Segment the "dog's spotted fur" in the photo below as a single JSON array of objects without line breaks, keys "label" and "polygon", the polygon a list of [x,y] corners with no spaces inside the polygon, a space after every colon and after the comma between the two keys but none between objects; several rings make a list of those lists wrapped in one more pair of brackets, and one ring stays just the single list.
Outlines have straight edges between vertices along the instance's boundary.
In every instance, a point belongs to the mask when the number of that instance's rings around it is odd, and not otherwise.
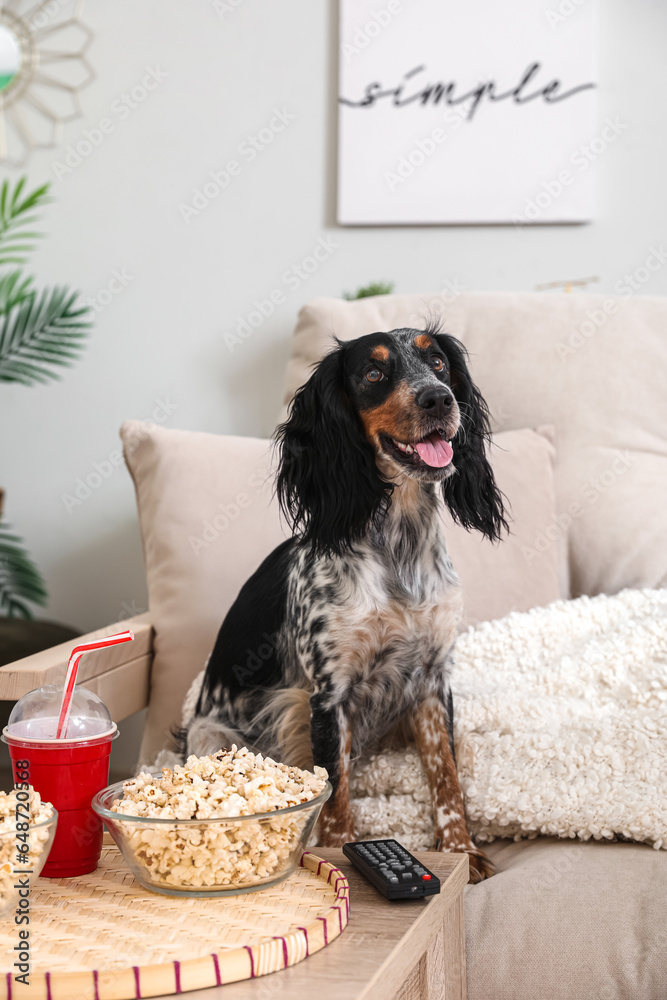
[{"label": "dog's spotted fur", "polygon": [[[318,764],[327,768],[335,792],[323,812],[319,838],[330,847],[355,838],[349,803],[349,765],[407,723],[420,751],[432,796],[438,849],[467,851],[474,881],[493,873],[489,864],[468,835],[453,750],[453,712],[447,665],[460,618],[461,600],[457,577],[446,551],[438,509],[443,500],[458,521],[496,539],[505,523],[502,502],[484,451],[489,427],[485,405],[468,372],[463,350],[456,340],[433,328],[371,335],[337,347],[295,397],[290,417],[277,436],[283,453],[277,488],[284,510],[291,516],[297,535],[277,548],[246,583],[224,621],[210,659],[195,716],[186,735],[189,752],[208,753],[234,740],[298,765]],[[441,467],[428,466],[417,453],[401,452],[396,445],[423,440],[435,431],[454,444],[454,461]]]}]

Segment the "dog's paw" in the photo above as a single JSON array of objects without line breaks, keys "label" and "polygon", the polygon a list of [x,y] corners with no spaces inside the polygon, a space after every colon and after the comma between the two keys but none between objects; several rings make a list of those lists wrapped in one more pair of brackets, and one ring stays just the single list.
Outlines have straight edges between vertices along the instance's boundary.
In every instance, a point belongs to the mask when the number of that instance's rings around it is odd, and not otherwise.
[{"label": "dog's paw", "polygon": [[[463,852],[468,854],[469,862],[469,884],[477,883],[494,875],[495,870],[491,862],[482,851],[475,847],[470,839],[466,838],[463,843],[459,842],[449,843],[443,839],[436,839],[435,843],[431,849],[435,851],[459,853]],[[468,847],[464,846],[467,842]]]},{"label": "dog's paw", "polygon": [[469,859],[469,884],[475,884],[493,876],[496,873],[494,867],[490,860],[480,851],[476,850],[467,851]]}]

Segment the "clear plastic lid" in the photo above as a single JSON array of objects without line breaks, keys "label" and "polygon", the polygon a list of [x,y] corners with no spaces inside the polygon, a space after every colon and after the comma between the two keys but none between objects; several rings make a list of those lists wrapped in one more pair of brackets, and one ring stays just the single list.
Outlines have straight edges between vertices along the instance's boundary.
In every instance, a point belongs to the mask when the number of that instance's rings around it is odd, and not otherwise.
[{"label": "clear plastic lid", "polygon": [[[5,732],[9,736],[19,739],[40,740],[56,739],[57,726],[63,695],[63,687],[56,685],[46,685],[24,695],[16,704],[11,712]],[[113,732],[116,728],[105,705],[95,693],[77,685],[73,691],[67,728],[61,739],[78,739],[95,738]]]}]

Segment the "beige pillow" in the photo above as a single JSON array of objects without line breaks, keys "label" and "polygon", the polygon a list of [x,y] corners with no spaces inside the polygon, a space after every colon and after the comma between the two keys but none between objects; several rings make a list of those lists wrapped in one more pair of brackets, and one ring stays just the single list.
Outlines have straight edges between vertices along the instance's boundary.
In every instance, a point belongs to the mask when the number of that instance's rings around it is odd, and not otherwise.
[{"label": "beige pillow", "polygon": [[[245,580],[287,533],[279,518],[277,503],[272,499],[273,481],[269,441],[166,429],[129,420],[121,430],[127,464],[135,484],[146,567],[151,615],[156,635],[148,716],[140,756],[142,762],[151,762],[168,741],[170,728],[179,724],[183,699],[192,680],[205,664],[223,618]],[[549,546],[537,560],[525,555],[537,535],[546,532],[555,519],[553,464],[555,453],[548,429],[511,431],[497,436],[490,456],[500,487],[511,501],[512,534],[498,546],[449,522],[446,530],[447,544],[464,588],[466,624],[549,603],[559,597],[557,545]]]},{"label": "beige pillow", "polygon": [[[556,476],[558,523],[551,526],[550,536],[568,538],[572,596],[615,593],[626,587],[667,587],[667,521],[664,510],[667,493],[667,298],[581,294],[497,293],[440,295],[388,295],[348,302],[337,299],[318,299],[301,310],[287,372],[286,402],[308,376],[310,367],[331,347],[333,334],[344,341],[375,331],[423,325],[427,313],[442,318],[445,331],[459,338],[470,351],[472,373],[491,408],[494,431],[551,424],[555,427],[558,441]],[[540,559],[540,548],[550,544],[551,538],[536,537],[531,558]]]}]

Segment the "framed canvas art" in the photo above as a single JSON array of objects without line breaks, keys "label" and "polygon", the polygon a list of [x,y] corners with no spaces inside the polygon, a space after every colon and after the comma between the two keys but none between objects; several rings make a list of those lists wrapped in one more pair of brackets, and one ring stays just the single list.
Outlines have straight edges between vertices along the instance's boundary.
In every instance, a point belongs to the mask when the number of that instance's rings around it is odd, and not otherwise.
[{"label": "framed canvas art", "polygon": [[596,123],[595,0],[559,6],[557,0],[397,0],[340,0],[339,144],[338,155],[338,222],[351,225],[398,224],[581,223],[593,218],[595,162],[623,129],[623,122]]}]

